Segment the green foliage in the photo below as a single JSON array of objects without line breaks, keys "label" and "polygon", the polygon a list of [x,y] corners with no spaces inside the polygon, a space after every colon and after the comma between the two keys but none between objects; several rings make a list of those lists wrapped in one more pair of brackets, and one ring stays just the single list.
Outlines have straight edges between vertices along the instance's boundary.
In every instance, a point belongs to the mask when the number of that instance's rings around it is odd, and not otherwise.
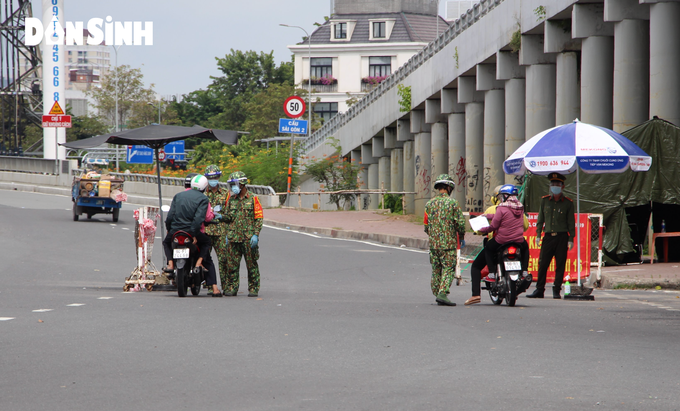
[{"label": "green foliage", "polygon": [[459,58],[458,49],[456,45],[453,57],[455,61],[455,68],[458,69],[459,67]]},{"label": "green foliage", "polygon": [[389,209],[393,213],[402,214],[403,212],[402,195],[392,194],[385,194],[383,199],[384,209]]},{"label": "green foliage", "polygon": [[[347,160],[341,156],[342,149],[339,140],[330,136],[326,142],[334,149],[335,153],[318,160],[311,159],[305,167],[305,174],[310,176],[314,181],[323,184],[325,190],[331,192],[343,190],[354,190],[358,188],[358,180],[359,166]],[[354,198],[354,194],[330,194],[329,204],[335,204],[338,210],[341,210],[341,200],[344,206]]]},{"label": "green foliage", "polygon": [[116,113],[116,94],[118,99],[118,122],[120,126],[124,126],[132,113],[133,107],[137,104],[145,104],[149,102],[154,102],[155,97],[153,89],[154,85],[152,83],[149,88],[144,88],[143,75],[140,68],[133,69],[128,65],[122,65],[111,69],[108,74],[102,77],[101,82],[101,87],[90,89],[84,93],[94,100],[94,106],[98,111],[100,116],[104,119],[111,125],[115,125]]},{"label": "green foliage", "polygon": [[[243,129],[248,130],[252,139],[259,139],[271,137],[277,135],[278,131],[278,123],[280,118],[285,118],[283,107],[285,100],[296,92],[293,86],[286,83],[282,84],[272,84],[266,89],[256,94],[252,98],[244,107],[246,111],[246,119],[243,124]],[[302,90],[297,91],[302,92]]]},{"label": "green foliage", "polygon": [[533,10],[535,15],[537,16],[537,21],[541,21],[546,19],[547,15],[547,11],[545,7],[541,5],[537,7]]},{"label": "green foliage", "polygon": [[92,137],[104,134],[111,128],[98,116],[91,117],[87,116],[72,116],[72,127],[66,129],[66,140],[69,142]]},{"label": "green foliage", "polygon": [[350,107],[355,104],[360,100],[361,96],[356,95],[352,95],[350,92],[346,92],[347,100],[345,100],[346,103],[348,107]]},{"label": "green foliage", "polygon": [[512,34],[511,39],[509,44],[511,48],[512,52],[516,53],[520,50],[521,46],[521,29],[519,28],[514,32]]},{"label": "green foliage", "polygon": [[399,100],[398,102],[400,106],[400,112],[411,112],[411,86],[405,86],[399,83],[397,93],[399,96]]}]

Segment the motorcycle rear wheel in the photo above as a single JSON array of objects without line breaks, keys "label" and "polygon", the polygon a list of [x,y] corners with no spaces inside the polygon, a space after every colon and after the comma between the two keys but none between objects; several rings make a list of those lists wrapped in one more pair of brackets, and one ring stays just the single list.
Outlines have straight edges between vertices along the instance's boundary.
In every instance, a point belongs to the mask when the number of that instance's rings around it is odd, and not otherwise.
[{"label": "motorcycle rear wheel", "polygon": [[177,269],[176,281],[178,294],[179,297],[187,297],[187,287],[186,282],[188,275],[188,268],[186,266],[180,269]]},{"label": "motorcycle rear wheel", "polygon": [[494,305],[500,305],[503,301],[503,297],[498,294],[497,290],[496,283],[494,283],[486,282],[486,286],[489,292],[489,296],[491,300]]},{"label": "motorcycle rear wheel", "polygon": [[507,281],[506,298],[506,304],[511,307],[514,307],[518,296],[517,293],[517,282],[513,281],[508,278],[505,280]]}]

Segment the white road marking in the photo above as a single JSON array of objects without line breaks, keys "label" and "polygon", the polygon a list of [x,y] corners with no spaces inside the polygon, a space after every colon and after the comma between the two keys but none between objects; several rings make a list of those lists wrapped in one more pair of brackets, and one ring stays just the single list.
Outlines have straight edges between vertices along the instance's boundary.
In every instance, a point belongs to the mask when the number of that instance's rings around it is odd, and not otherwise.
[{"label": "white road marking", "polygon": [[86,304],[77,303],[72,304],[66,305],[69,307],[76,307],[83,306]]},{"label": "white road marking", "polygon": [[630,298],[623,296],[615,295],[605,292],[601,292],[603,296],[616,298],[616,299],[628,301],[650,306],[650,307],[662,309],[668,311],[680,311],[680,309],[676,309],[662,304],[653,302],[645,301]]},{"label": "white road marking", "polygon": [[34,312],[39,313],[44,312],[49,312],[54,310],[52,309],[39,309],[31,311]]},{"label": "white road marking", "polygon": [[407,251],[417,253],[425,254],[429,254],[429,251],[417,250],[418,249],[401,248],[397,246],[386,245],[382,244],[373,243],[361,240],[348,239],[328,237],[321,236],[289,229],[275,227],[268,225],[264,225],[265,227],[281,231],[290,232],[308,236],[316,238],[323,239],[339,241],[344,241],[361,243],[377,247],[394,249],[395,250]]},{"label": "white road marking", "polygon": [[15,319],[15,317],[0,317],[0,321],[7,321]]},{"label": "white road marking", "polygon": [[112,297],[100,297],[97,299],[102,300],[106,300],[114,298]]}]

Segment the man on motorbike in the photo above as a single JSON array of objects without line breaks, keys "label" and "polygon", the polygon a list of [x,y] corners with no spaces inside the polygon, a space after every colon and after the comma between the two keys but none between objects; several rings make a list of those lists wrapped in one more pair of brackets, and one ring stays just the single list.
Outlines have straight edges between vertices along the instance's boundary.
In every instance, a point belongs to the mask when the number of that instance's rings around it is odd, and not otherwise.
[{"label": "man on motorbike", "polygon": [[499,189],[499,197],[500,203],[496,208],[495,214],[486,215],[486,217],[492,219],[489,226],[481,229],[480,232],[484,233],[495,232],[494,237],[486,243],[485,250],[487,265],[489,272],[487,276],[487,281],[495,281],[495,277],[497,267],[496,260],[496,256],[500,248],[507,243],[519,243],[522,256],[521,264],[524,277],[527,273],[529,257],[529,247],[523,235],[524,229],[524,208],[517,198],[518,190],[514,185],[506,184]]},{"label": "man on motorbike", "polygon": [[199,250],[199,254],[195,266],[204,268],[208,273],[206,284],[213,287],[213,296],[222,296],[216,284],[214,265],[209,255],[211,245],[209,237],[202,232],[202,226],[208,215],[210,205],[208,199],[203,193],[208,185],[207,179],[201,175],[195,175],[191,180],[191,189],[176,194],[173,199],[165,222],[168,233],[163,241],[164,250],[168,263],[165,272],[174,272],[174,266],[172,244],[173,235],[178,231],[184,231],[192,235]]}]

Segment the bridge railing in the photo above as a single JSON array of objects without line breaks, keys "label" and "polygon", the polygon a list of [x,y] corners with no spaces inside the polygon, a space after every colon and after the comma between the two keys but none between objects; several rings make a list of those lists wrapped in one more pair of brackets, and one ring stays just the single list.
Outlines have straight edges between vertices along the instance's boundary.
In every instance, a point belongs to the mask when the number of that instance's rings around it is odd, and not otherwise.
[{"label": "bridge railing", "polygon": [[38,174],[48,174],[59,175],[62,168],[60,160],[15,156],[0,156],[0,171],[18,172]]},{"label": "bridge railing", "polygon": [[446,46],[465,30],[481,19],[504,0],[481,0],[454,22],[438,37],[413,56],[409,60],[356,103],[349,108],[345,113],[339,113],[328,121],[308,139],[302,142],[302,152],[307,153],[321,145],[326,138],[336,133],[338,129],[360,113],[368,106],[411,74],[425,62]]}]

